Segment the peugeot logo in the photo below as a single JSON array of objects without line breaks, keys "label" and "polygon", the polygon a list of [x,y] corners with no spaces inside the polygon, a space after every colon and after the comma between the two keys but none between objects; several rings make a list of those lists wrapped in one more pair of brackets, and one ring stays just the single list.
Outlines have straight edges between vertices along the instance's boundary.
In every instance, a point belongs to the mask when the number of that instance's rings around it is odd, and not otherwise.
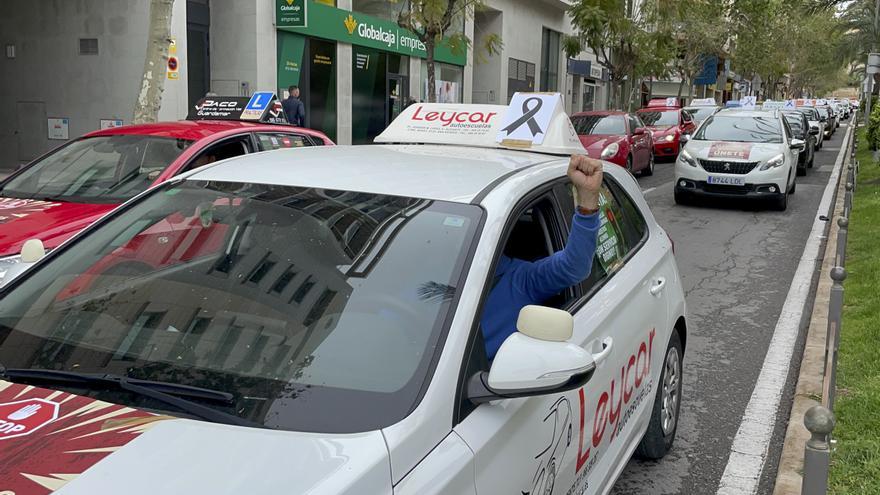
[{"label": "peugeot logo", "polygon": [[725,163],[724,166],[724,170],[727,171],[731,170],[731,164],[729,163]]}]

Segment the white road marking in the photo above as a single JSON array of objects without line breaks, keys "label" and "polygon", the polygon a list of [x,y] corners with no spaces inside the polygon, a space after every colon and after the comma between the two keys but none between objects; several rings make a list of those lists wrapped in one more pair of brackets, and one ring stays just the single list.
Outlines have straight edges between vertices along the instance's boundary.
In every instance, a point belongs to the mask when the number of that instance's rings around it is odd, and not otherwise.
[{"label": "white road marking", "polygon": [[[729,459],[719,484],[717,495],[756,495],[768,451],[800,327],[802,317],[810,290],[813,274],[820,256],[821,238],[827,223],[818,218],[820,214],[827,215],[842,166],[845,148],[842,147],[824,192],[809,236],[778,320],[762,367],[740,425],[732,444]],[[843,142],[847,142],[851,129],[847,129]]]},{"label": "white road marking", "polygon": [[646,195],[653,191],[657,189],[657,187],[650,187],[650,188],[642,190],[644,196],[645,195]]}]

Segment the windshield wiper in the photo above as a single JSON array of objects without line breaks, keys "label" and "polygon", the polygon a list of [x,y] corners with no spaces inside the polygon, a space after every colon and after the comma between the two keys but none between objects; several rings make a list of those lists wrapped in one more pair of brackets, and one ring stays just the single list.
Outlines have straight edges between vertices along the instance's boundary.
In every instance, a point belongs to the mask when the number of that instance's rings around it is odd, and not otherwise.
[{"label": "windshield wiper", "polygon": [[57,370],[18,368],[6,368],[0,365],[0,378],[12,381],[18,380],[47,382],[59,384],[82,385],[94,389],[118,388],[134,394],[144,396],[172,406],[184,412],[209,421],[240,426],[263,427],[256,423],[197,403],[186,398],[210,401],[231,405],[235,402],[232,393],[180,384],[132,378],[122,375],[99,373],[85,373]]}]

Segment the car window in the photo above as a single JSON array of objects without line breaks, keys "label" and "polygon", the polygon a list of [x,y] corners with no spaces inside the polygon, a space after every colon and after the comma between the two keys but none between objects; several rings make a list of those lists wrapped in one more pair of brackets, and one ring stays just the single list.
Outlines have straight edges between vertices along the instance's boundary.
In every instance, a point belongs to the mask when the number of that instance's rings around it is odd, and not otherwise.
[{"label": "car window", "polygon": [[622,115],[576,115],[571,118],[573,124],[578,135],[626,135],[624,119]]},{"label": "car window", "polygon": [[[49,258],[0,300],[0,361],[9,367],[68,369],[89,373],[113,373],[221,390],[234,395],[234,405],[207,404],[274,429],[335,433],[374,430],[398,422],[414,408],[453,314],[483,210],[475,205],[367,193],[245,183],[185,181],[163,186]],[[133,399],[121,391],[103,391],[108,400],[129,405]]]},{"label": "car window", "polygon": [[250,140],[250,136],[246,134],[225,140],[212,144],[192,158],[186,166],[181,172],[187,171],[218,161],[253,152],[252,144]]},{"label": "car window", "polygon": [[33,164],[5,184],[0,192],[3,196],[28,199],[57,200],[87,203],[120,202],[130,198],[147,189],[167,166],[171,165],[193,141],[171,138],[141,135],[114,135],[85,138],[74,141]]},{"label": "car window", "polygon": [[638,114],[644,123],[648,126],[673,126],[679,124],[679,112],[675,110],[663,111],[644,110],[638,112]]},{"label": "car window", "polygon": [[257,133],[257,139],[260,151],[268,151],[283,148],[289,148],[311,146],[312,142],[307,138],[301,135],[280,133]]},{"label": "car window", "polygon": [[756,143],[783,143],[783,130],[780,124],[780,119],[772,116],[749,117],[739,116],[728,116],[721,114],[716,114],[707,119],[695,134],[694,139],[699,140],[751,142]]},{"label": "car window", "polygon": [[685,122],[690,122],[693,120],[691,115],[688,110],[681,110],[682,118]]}]

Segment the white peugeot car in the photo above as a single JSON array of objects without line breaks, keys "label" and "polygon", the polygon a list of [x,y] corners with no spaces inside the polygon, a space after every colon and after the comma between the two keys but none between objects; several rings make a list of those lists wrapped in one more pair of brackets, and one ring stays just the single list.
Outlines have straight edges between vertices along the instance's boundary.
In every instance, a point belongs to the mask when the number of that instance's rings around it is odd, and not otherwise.
[{"label": "white peugeot car", "polygon": [[674,194],[676,203],[685,203],[702,197],[713,196],[759,199],[771,199],[778,210],[786,210],[789,194],[795,193],[798,156],[805,146],[805,141],[793,138],[793,133],[779,111],[769,111],[725,109],[708,118],[688,141],[675,164],[675,183]]},{"label": "white peugeot car", "polygon": [[517,327],[489,362],[479,322],[501,254],[532,261],[562,249],[576,208],[566,172],[570,153],[583,151],[565,113],[554,116],[542,144],[517,152],[494,142],[507,106],[415,104],[402,113],[383,140],[409,144],[328,147],[243,156],[207,165],[141,194],[46,256],[0,291],[0,489],[20,494],[243,494],[527,494],[607,493],[633,453],[659,459],[671,448],[678,424],[687,326],[684,297],[670,239],[653,217],[634,178],[619,166],[605,163],[601,195],[599,244],[588,279],[520,312]]}]

